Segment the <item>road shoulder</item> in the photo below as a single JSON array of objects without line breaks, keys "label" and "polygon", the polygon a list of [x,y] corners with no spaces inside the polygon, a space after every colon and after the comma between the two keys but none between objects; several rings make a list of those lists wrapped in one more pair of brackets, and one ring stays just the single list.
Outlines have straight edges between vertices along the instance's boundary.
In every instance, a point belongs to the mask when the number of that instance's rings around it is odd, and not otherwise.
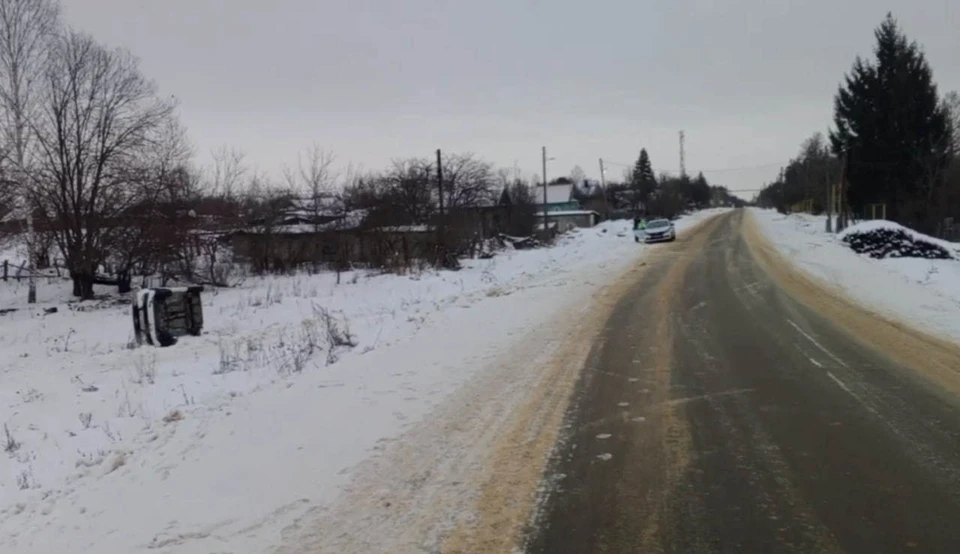
[{"label": "road shoulder", "polygon": [[[444,326],[470,326],[470,321],[496,321],[494,314],[510,318],[511,338],[489,346],[487,356],[463,361],[481,365],[469,380],[401,435],[379,444],[375,455],[350,471],[350,484],[332,505],[315,507],[283,531],[283,546],[276,553],[312,551],[333,552],[441,551],[446,552],[508,552],[519,544],[530,516],[534,512],[544,470],[557,441],[572,392],[597,334],[626,288],[639,278],[658,249],[638,251],[635,258],[602,267],[574,271],[560,270],[546,280],[504,297],[493,298],[472,306],[471,312],[482,311],[490,316],[478,320],[476,314],[451,321]],[[693,228],[712,218],[709,212],[687,221]],[[528,305],[550,306],[531,316]]]},{"label": "road shoulder", "polygon": [[909,369],[935,390],[954,400],[960,396],[960,345],[918,329],[904,321],[891,318],[889,314],[881,314],[862,305],[839,289],[804,271],[780,253],[763,234],[751,212],[747,210],[742,229],[744,238],[754,257],[768,275],[793,299],[827,318],[851,338]]}]

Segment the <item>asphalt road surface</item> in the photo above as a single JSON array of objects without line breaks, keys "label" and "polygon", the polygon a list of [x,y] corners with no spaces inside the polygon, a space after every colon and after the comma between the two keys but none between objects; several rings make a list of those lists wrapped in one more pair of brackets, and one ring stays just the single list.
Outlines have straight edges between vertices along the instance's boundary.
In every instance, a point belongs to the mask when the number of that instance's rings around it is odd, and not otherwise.
[{"label": "asphalt road surface", "polygon": [[562,553],[627,552],[851,552],[960,552],[960,405],[955,394],[924,366],[924,350],[950,373],[950,365],[960,372],[960,356],[943,345],[929,347],[895,325],[873,330],[869,313],[860,314],[862,330],[834,315],[846,312],[814,289],[793,290],[776,276],[790,270],[760,257],[747,215],[740,210],[714,219],[672,244],[657,246],[638,282],[620,301],[591,352],[567,416],[569,426],[546,480],[553,485],[526,544],[527,552]]}]

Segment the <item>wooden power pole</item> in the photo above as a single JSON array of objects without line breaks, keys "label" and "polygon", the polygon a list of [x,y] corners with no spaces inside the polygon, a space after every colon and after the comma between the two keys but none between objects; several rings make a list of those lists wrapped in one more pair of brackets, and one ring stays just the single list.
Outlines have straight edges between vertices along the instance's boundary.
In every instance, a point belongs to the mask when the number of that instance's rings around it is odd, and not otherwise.
[{"label": "wooden power pole", "polygon": [[839,183],[837,187],[836,196],[837,224],[836,229],[838,233],[847,227],[847,223],[844,211],[843,197],[845,186],[848,161],[848,150],[844,148]]},{"label": "wooden power pole", "polygon": [[548,233],[548,225],[547,206],[548,202],[547,187],[546,169],[547,161],[546,149],[544,145],[542,149],[543,191],[543,221],[544,233]]},{"label": "wooden power pole", "polygon": [[437,252],[438,258],[437,262],[439,266],[445,262],[443,222],[444,222],[444,196],[443,183],[442,158],[441,149],[436,149],[437,163],[437,174],[438,196],[439,216],[436,223],[437,237]]},{"label": "wooden power pole", "polygon": [[826,208],[826,233],[833,233],[833,225],[832,221],[833,215],[833,201],[834,191],[833,193],[834,183],[828,174],[826,181],[826,192],[827,194],[825,210]]}]

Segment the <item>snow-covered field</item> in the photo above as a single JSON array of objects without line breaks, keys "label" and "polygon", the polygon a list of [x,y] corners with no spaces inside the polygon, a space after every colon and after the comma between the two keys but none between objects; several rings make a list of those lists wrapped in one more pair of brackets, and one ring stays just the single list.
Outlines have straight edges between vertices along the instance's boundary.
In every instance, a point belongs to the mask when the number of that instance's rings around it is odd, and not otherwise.
[{"label": "snow-covered field", "polygon": [[[857,254],[840,241],[840,236],[825,233],[825,217],[802,214],[783,215],[771,210],[750,209],[750,213],[771,243],[793,263],[806,272],[829,283],[872,311],[897,320],[905,321],[918,328],[960,343],[960,261],[907,258],[892,258],[879,260]],[[930,241],[956,251],[960,246],[926,237]],[[864,230],[876,227],[878,223],[863,223]]]},{"label": "snow-covered field", "polygon": [[[0,553],[269,552],[284,546],[293,553],[309,521],[328,516],[342,523],[341,532],[348,533],[352,523],[336,502],[359,485],[351,482],[363,461],[387,479],[394,468],[392,460],[370,465],[401,437],[413,467],[436,447],[425,423],[456,410],[459,401],[489,405],[488,418],[503,417],[520,402],[539,368],[505,365],[504,357],[536,332],[545,356],[555,349],[556,330],[575,328],[575,315],[590,310],[592,296],[653,247],[634,244],[629,222],[613,222],[565,235],[554,248],[504,252],[492,259],[467,261],[464,270],[403,276],[349,273],[338,286],[333,275],[251,278],[238,288],[204,293],[205,334],[165,349],[134,347],[129,307],[108,301],[69,303],[69,282],[40,280],[38,306],[26,305],[26,283],[0,282],[0,309],[18,308],[0,317],[0,438],[6,451],[0,458]],[[354,339],[355,346],[330,347],[324,313]],[[716,213],[707,211],[680,220],[681,230]],[[471,449],[447,438],[443,449]],[[374,528],[388,530],[389,522],[379,521]],[[497,381],[497,398],[486,397]],[[490,421],[468,422],[481,427]]]}]

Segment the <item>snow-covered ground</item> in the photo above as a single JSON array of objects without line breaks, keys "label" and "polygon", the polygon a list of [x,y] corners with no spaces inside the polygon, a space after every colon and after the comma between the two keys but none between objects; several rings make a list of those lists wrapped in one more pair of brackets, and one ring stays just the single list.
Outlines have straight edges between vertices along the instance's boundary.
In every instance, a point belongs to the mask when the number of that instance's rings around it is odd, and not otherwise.
[{"label": "snow-covered ground", "polygon": [[[802,214],[783,215],[771,210],[751,209],[750,213],[771,243],[794,264],[808,273],[829,283],[872,311],[897,320],[905,321],[918,328],[960,343],[960,261],[905,258],[874,259],[854,252],[840,240],[841,236],[825,233],[825,217]],[[924,239],[957,252],[960,246],[917,234]],[[868,222],[861,225],[862,230],[868,230],[884,223]]]},{"label": "snow-covered ground", "polygon": [[[26,283],[0,282],[0,309],[17,308],[0,318],[0,442],[7,452],[0,456],[0,553],[268,552],[297,541],[305,521],[321,517],[353,487],[356,468],[379,457],[390,442],[402,437],[412,466],[436,448],[424,422],[454,410],[463,402],[488,406],[489,418],[503,417],[519,404],[539,368],[505,365],[505,355],[536,333],[547,355],[558,330],[576,328],[575,314],[590,311],[593,295],[655,246],[635,245],[629,223],[620,221],[564,235],[554,247],[528,251],[506,251],[489,260],[467,261],[464,270],[403,276],[348,273],[338,286],[332,274],[251,278],[238,288],[204,293],[205,333],[165,349],[134,347],[129,307],[108,301],[72,304],[67,281],[40,280],[38,305],[26,305]],[[331,348],[323,313],[353,337],[356,346]],[[716,213],[707,211],[680,220],[680,231]],[[443,447],[467,451],[472,445],[451,443],[449,437]],[[375,469],[388,475],[395,468],[384,461]],[[498,397],[486,397],[496,380]]]}]

